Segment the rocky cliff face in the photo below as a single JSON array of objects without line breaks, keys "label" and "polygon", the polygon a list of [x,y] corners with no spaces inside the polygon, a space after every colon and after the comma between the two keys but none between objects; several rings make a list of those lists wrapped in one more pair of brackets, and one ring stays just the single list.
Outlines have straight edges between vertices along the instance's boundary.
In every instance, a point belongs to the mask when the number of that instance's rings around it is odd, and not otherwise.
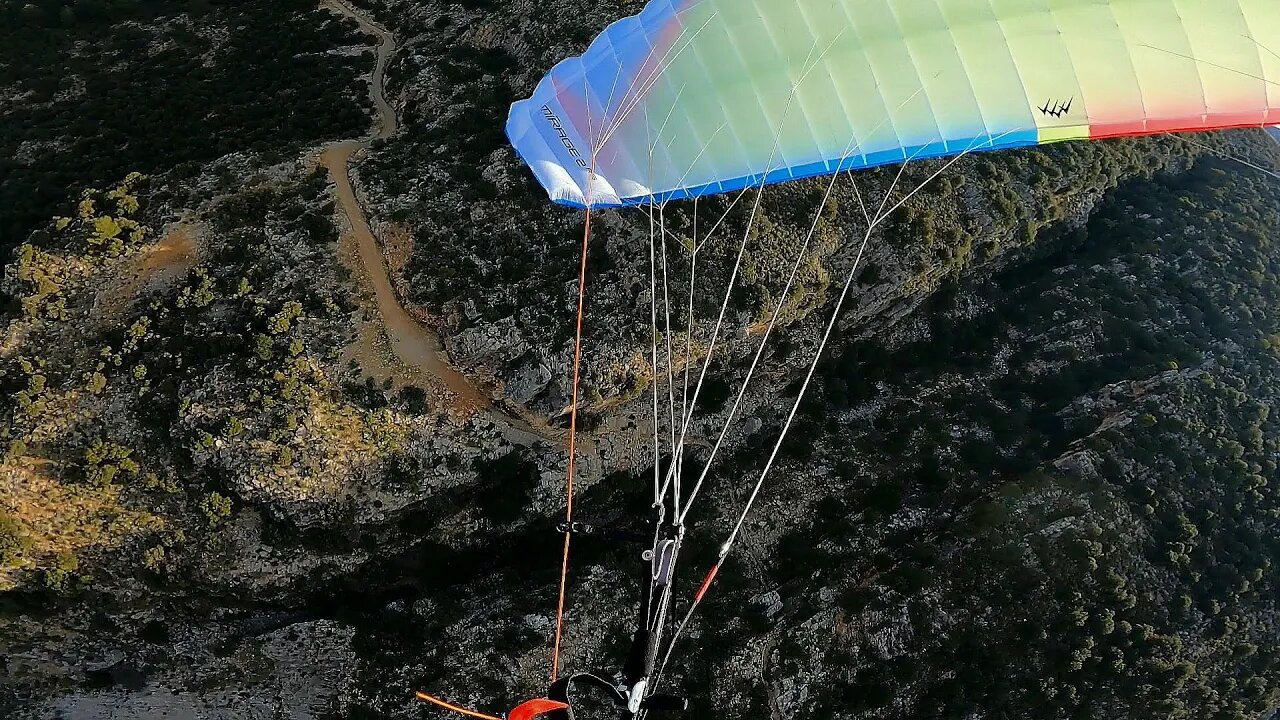
[{"label": "rocky cliff face", "polygon": [[[398,37],[388,78],[403,127],[356,166],[357,188],[389,254],[403,302],[440,331],[452,360],[495,392],[490,409],[458,409],[445,389],[400,375],[362,281],[347,270],[328,175],[314,170],[313,153],[285,161],[250,152],[224,157],[195,174],[163,173],[86,196],[18,251],[4,282],[13,297],[2,352],[9,446],[0,501],[0,625],[5,683],[0,708],[17,717],[422,717],[416,687],[488,710],[509,707],[545,684],[555,599],[566,452],[556,424],[567,407],[579,215],[547,206],[500,136],[506,104],[634,3],[563,3],[371,3],[363,8]],[[1276,397],[1275,245],[1280,194],[1269,180],[1165,139],[1063,146],[965,159],[874,233],[835,340],[733,558],[689,628],[664,681],[693,697],[693,717],[1260,717],[1275,707]],[[579,513],[599,522],[633,526],[647,513],[651,472],[648,216],[604,214],[592,250]],[[766,457],[866,226],[850,186],[842,184],[822,214],[800,287],[718,456],[692,522],[676,613],[710,564]],[[825,189],[813,181],[766,192],[684,460],[696,471],[724,423],[782,279]],[[566,666],[616,671],[633,621],[640,548],[584,540],[571,573]],[[737,208],[701,253],[692,315],[686,310],[692,207],[669,207],[672,325],[706,348],[747,213]],[[186,227],[197,249],[166,279],[122,280]],[[1277,160],[1251,133],[1214,140],[1264,163]],[[889,193],[896,169],[859,175],[864,197]],[[939,166],[921,163],[902,182],[917,183]],[[119,296],[119,313],[102,321],[103,300]],[[727,207],[724,199],[699,206],[700,218]]]}]

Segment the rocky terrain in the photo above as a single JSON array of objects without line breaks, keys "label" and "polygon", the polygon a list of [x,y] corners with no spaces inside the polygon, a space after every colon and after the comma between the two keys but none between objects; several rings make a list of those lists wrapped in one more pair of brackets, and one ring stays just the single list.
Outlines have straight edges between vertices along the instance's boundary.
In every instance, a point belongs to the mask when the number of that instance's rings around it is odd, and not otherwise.
[{"label": "rocky terrain", "polygon": [[[29,718],[435,718],[412,694],[421,688],[494,712],[542,690],[548,671],[559,561],[572,333],[581,214],[548,205],[501,136],[507,104],[637,2],[435,3],[138,3],[4,5],[13,46],[62,73],[52,81],[32,61],[3,63],[15,169],[0,190],[30,200],[8,216],[0,377],[5,449],[0,485],[0,714]],[[874,232],[833,343],[734,556],[692,623],[663,681],[692,697],[692,718],[1269,718],[1280,700],[1276,604],[1279,317],[1280,184],[1227,158],[1275,166],[1280,157],[1261,131],[1236,131],[1189,143],[1176,138],[1073,144],[965,158]],[[648,510],[653,461],[650,392],[667,393],[649,365],[648,216],[603,213],[590,260],[578,513],[596,522],[638,527]],[[823,211],[801,281],[712,469],[692,521],[676,611],[681,614],[765,461],[866,225],[851,184],[842,183]],[[691,428],[685,465],[698,470],[727,416],[797,244],[820,205],[824,184],[811,181],[769,190]],[[638,548],[585,540],[574,549],[565,665],[615,673],[624,653],[638,591]],[[673,345],[701,362],[747,213],[738,207],[701,251],[689,313],[692,207],[669,207]],[[439,338],[477,402],[404,348],[353,237],[363,220],[378,239],[409,331]],[[197,122],[165,117],[155,102],[139,124],[122,112],[163,82]],[[890,167],[856,177],[862,196],[901,195]],[[118,132],[30,118],[80,113]],[[321,151],[345,140],[367,149],[335,165]],[[253,112],[232,112],[244,99],[231,79],[251,77]],[[941,166],[923,162],[902,173],[911,188]],[[361,219],[342,199],[347,167]],[[701,204],[701,218],[717,216],[732,198]]]}]

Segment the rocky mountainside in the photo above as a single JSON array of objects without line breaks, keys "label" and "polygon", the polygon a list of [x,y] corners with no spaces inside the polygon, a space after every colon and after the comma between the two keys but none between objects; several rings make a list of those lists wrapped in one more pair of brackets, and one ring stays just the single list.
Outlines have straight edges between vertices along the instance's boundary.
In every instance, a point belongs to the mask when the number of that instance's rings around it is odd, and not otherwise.
[{"label": "rocky mountainside", "polygon": [[[5,453],[0,485],[0,712],[22,718],[435,718],[411,693],[420,688],[495,711],[543,689],[558,580],[569,382],[580,214],[550,206],[503,141],[505,106],[636,2],[281,3],[135,2],[3,6],[26,62],[4,62],[17,171],[0,183],[5,196],[39,198],[12,217],[0,375]],[[1276,599],[1278,433],[1280,183],[1221,155],[1274,166],[1280,157],[1259,130],[1202,138],[1080,143],[965,158],[874,232],[838,331],[734,555],[692,623],[663,681],[693,698],[692,718],[1268,718],[1280,701]],[[604,213],[591,250],[578,513],[594,521],[637,528],[647,513],[653,464],[650,393],[667,389],[649,366],[648,215]],[[866,227],[852,185],[842,182],[824,210],[800,280],[691,520],[676,610],[681,615],[762,467]],[[682,461],[696,471],[723,425],[789,265],[826,188],[819,180],[767,191]],[[474,403],[402,354],[355,246],[336,175],[319,163],[322,147],[373,133],[371,20],[395,36],[385,91],[399,127],[351,162],[355,194],[378,238],[405,313],[433,332],[484,398]],[[575,546],[565,665],[615,673],[624,654],[638,592],[638,548],[588,540]],[[748,212],[737,207],[699,255],[692,313],[687,310],[693,207],[667,208],[677,347],[706,348]],[[200,122],[165,121],[161,100],[136,123],[110,103],[139,104],[157,82]],[[863,197],[900,196],[892,168],[857,175]],[[902,173],[909,188],[941,167],[923,162]],[[253,113],[238,112],[241,78],[251,80]],[[698,207],[703,219],[728,207],[724,198]],[[93,146],[93,122],[118,132]],[[94,122],[23,120],[72,114]],[[91,161],[64,162],[75,147]]]}]

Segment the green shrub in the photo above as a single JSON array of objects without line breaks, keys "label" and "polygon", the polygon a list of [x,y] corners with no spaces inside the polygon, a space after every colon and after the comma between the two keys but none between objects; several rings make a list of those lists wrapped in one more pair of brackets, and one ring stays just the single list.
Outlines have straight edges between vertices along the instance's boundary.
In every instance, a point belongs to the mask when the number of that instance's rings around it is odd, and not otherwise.
[{"label": "green shrub", "polygon": [[31,546],[32,542],[18,521],[8,513],[0,510],[0,568],[14,565]]},{"label": "green shrub", "polygon": [[207,526],[211,529],[215,529],[224,523],[232,514],[232,503],[231,499],[215,491],[207,494],[200,501],[199,508],[205,518]]}]

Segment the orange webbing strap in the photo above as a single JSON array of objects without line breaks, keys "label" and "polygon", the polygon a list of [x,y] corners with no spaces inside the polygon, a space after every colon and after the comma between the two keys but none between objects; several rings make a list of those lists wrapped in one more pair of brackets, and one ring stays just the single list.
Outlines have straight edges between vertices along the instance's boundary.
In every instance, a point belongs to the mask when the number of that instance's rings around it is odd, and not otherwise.
[{"label": "orange webbing strap", "polygon": [[587,190],[584,196],[586,207],[585,211],[579,284],[570,414],[569,451],[567,478],[567,496],[566,523],[553,652],[551,680],[555,682],[558,677],[560,651],[564,621],[564,611],[570,548],[576,447],[576,421],[578,402],[587,262],[591,225],[591,184],[594,177],[594,162],[588,175]]},{"label": "orange webbing strap", "polygon": [[545,698],[538,698],[525,702],[513,709],[506,720],[534,720],[547,714],[559,710],[566,710],[570,707],[566,703]]},{"label": "orange webbing strap", "polygon": [[717,574],[722,564],[718,562],[712,568],[707,575],[695,596],[694,603],[695,605],[701,602],[701,601],[709,589]]},{"label": "orange webbing strap", "polygon": [[448,710],[481,720],[503,720],[503,718],[478,712],[460,707],[452,704],[439,698],[434,697],[421,691],[418,691],[414,693],[418,699],[422,700]]}]

